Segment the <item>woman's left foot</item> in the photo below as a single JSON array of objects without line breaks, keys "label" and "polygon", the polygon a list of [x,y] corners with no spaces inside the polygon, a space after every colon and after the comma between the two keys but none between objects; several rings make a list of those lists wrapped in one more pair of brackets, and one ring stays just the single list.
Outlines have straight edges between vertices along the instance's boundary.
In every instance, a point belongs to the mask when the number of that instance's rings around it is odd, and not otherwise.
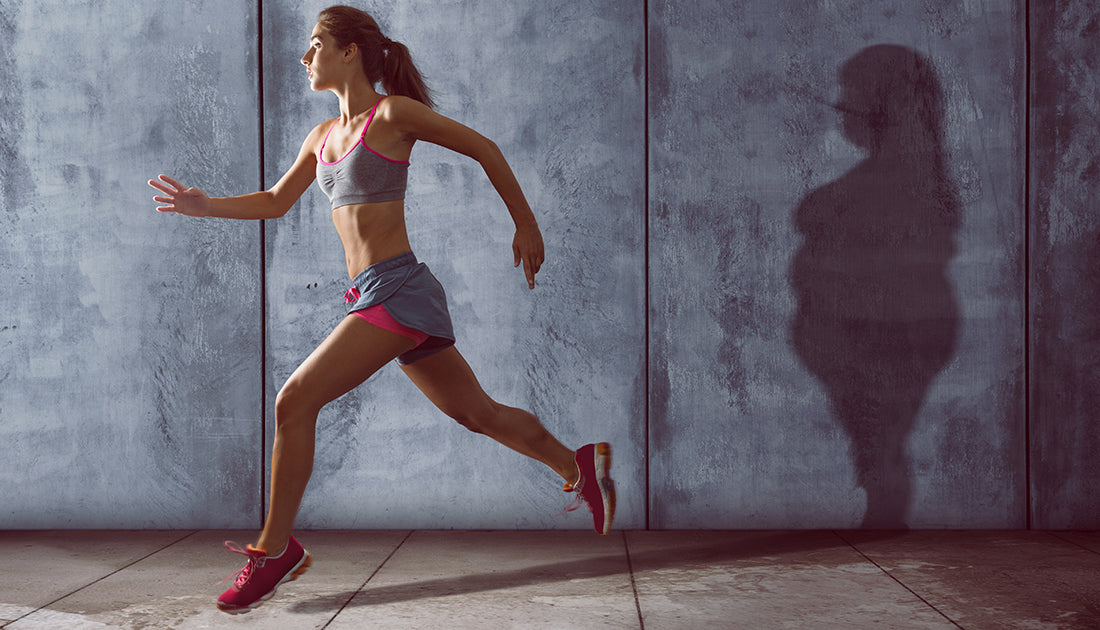
[{"label": "woman's left foot", "polygon": [[593,516],[593,525],[596,532],[604,535],[609,532],[615,513],[615,494],[614,483],[610,476],[611,450],[609,443],[602,442],[594,444],[587,444],[576,451],[575,459],[580,473],[580,480],[574,484],[565,484],[565,491],[576,491],[578,496],[563,512],[573,511],[579,508],[582,501],[586,503]]},{"label": "woman's left foot", "polygon": [[246,566],[236,574],[235,584],[218,598],[217,607],[221,610],[230,614],[246,613],[262,604],[273,596],[278,586],[285,582],[293,580],[305,573],[311,564],[311,556],[292,536],[284,551],[278,556],[270,557],[263,551],[254,548],[250,545],[243,549],[234,543],[226,542],[226,547],[232,551],[246,555],[248,559]]}]

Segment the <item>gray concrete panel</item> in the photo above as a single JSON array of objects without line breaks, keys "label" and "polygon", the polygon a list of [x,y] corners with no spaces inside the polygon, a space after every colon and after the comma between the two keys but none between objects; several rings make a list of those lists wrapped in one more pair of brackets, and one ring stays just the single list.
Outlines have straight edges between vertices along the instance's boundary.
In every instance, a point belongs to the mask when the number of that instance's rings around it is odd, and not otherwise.
[{"label": "gray concrete panel", "polygon": [[[315,562],[301,579],[279,586],[274,598],[257,611],[231,617],[216,608],[217,597],[232,585],[234,580],[220,581],[243,567],[247,560],[222,546],[228,538],[244,545],[252,533],[222,530],[196,532],[143,557],[130,558],[125,567],[103,568],[95,581],[86,578],[77,589],[65,591],[37,606],[49,605],[8,626],[17,630],[31,628],[146,628],[192,630],[227,627],[270,630],[323,629],[404,540],[406,532],[354,532],[340,531],[310,532],[303,542]],[[101,532],[80,532],[68,534],[83,543],[77,550],[67,550],[66,559],[58,562],[58,550],[44,545],[35,548],[39,557],[50,556],[50,565],[69,564],[88,573],[106,563],[102,558],[83,558],[83,554],[116,557],[120,546],[125,551],[139,547],[135,542],[119,543],[120,534],[107,535]],[[155,532],[162,537],[182,538],[179,532]],[[17,592],[11,602],[34,601]],[[23,611],[36,608],[24,604]],[[42,573],[40,567],[31,573]]]},{"label": "gray concrete panel", "polygon": [[844,542],[835,532],[715,531],[701,532],[666,531],[662,532],[626,532],[640,613],[646,628],[882,628],[892,630],[945,630],[957,627],[890,576],[869,566],[868,560]]},{"label": "gray concrete panel", "polygon": [[[860,554],[960,628],[1062,628],[1076,630],[1090,630],[1100,625],[1100,608],[1097,601],[1095,577],[1100,571],[1100,556],[1042,531],[999,532],[921,531],[892,536],[871,532],[847,532],[842,535]],[[1041,597],[1028,591],[1037,584],[1043,585]]]},{"label": "gray concrete panel", "polygon": [[1022,102],[1024,55],[1021,3],[971,4],[948,2],[654,2],[649,3],[651,424],[651,525],[656,528],[1013,527],[1025,524],[1023,415]]},{"label": "gray concrete panel", "polygon": [[257,610],[231,618],[215,608],[214,600],[228,585],[217,581],[242,567],[240,556],[227,551],[219,543],[248,534],[228,531],[174,532],[0,532],[0,549],[11,574],[28,579],[0,581],[0,625],[7,630],[147,629],[198,630],[233,628],[288,630],[363,628],[633,628],[681,630],[685,628],[1006,628],[1096,629],[1099,616],[1093,579],[1100,566],[1097,553],[1044,532],[927,532],[709,531],[617,532],[604,538],[579,532],[510,532],[340,531],[300,531],[301,540],[313,556],[313,565],[301,578],[280,586],[276,594]]},{"label": "gray concrete panel", "polygon": [[[406,44],[437,98],[440,112],[479,131],[501,146],[539,219],[548,251],[535,291],[528,290],[521,271],[512,268],[513,225],[505,209],[476,161],[423,142],[413,150],[406,207],[411,246],[445,286],[460,349],[490,396],[503,403],[530,409],[567,447],[604,439],[615,445],[620,527],[644,527],[644,174],[643,15],[640,3],[560,1],[547,3],[445,2],[426,6],[388,0],[369,7],[387,35]],[[393,364],[321,412],[314,472],[297,525],[320,528],[591,528],[587,512],[554,516],[569,499],[552,471],[454,423],[431,405]],[[273,400],[283,381],[344,316],[345,263],[326,199],[314,185],[286,218],[268,222],[268,437],[274,433]],[[300,61],[322,2],[290,3],[264,2],[265,138],[268,185],[290,166],[306,134],[315,125],[338,114],[335,95],[311,93]]]},{"label": "gray concrete panel", "polygon": [[639,625],[625,543],[618,533],[604,537],[574,532],[428,532],[416,531],[354,597],[350,598],[329,627],[335,630],[380,627],[411,630],[438,626],[440,619],[446,619],[446,627],[458,630],[480,630],[488,623],[501,628],[563,628],[634,629]]},{"label": "gray concrete panel", "polygon": [[41,528],[240,526],[257,522],[260,414],[258,226],[189,220],[156,214],[146,180],[163,171],[213,193],[255,186],[257,172],[256,71],[250,47],[257,37],[253,3],[140,5],[129,2],[44,2],[0,3],[0,183],[0,292],[6,305],[0,318],[0,497],[0,528]]},{"label": "gray concrete panel", "polygon": [[[80,531],[0,531],[0,544],[9,578],[4,580],[0,596],[0,627],[7,620],[15,618],[56,601],[110,574],[121,570],[189,535],[178,531]],[[63,559],[67,560],[65,570],[54,573],[42,571],[45,565],[56,567]]]},{"label": "gray concrete panel", "polygon": [[1032,3],[1031,198],[1031,420],[1032,522],[1035,527],[1051,529],[1095,529],[1100,527],[1100,428],[1096,414],[1100,403],[1100,317],[1096,314],[1100,298],[1100,214],[1096,213],[1100,198],[1100,139],[1098,135],[1100,52],[1096,44],[1100,29],[1100,8],[1086,0]]}]

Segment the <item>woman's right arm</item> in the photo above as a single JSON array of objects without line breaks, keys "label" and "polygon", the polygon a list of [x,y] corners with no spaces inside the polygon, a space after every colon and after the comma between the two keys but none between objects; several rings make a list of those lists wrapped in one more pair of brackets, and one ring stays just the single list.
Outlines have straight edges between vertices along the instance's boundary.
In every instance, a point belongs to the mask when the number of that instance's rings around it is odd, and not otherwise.
[{"label": "woman's right arm", "polygon": [[165,175],[160,175],[159,180],[149,180],[149,185],[162,192],[165,196],[154,196],[154,201],[163,205],[156,209],[161,212],[172,212],[193,217],[213,217],[239,219],[272,219],[284,216],[315,179],[316,152],[325,122],[314,128],[303,143],[294,164],[274,186],[264,191],[229,197],[209,197],[200,189],[186,186],[176,180]]}]

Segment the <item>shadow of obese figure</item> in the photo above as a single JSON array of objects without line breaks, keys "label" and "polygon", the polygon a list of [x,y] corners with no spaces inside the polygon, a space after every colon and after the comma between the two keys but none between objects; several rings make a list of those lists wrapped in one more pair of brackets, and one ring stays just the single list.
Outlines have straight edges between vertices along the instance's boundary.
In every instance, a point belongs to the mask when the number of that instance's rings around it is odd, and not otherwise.
[{"label": "shadow of obese figure", "polygon": [[862,528],[905,529],[911,496],[907,440],[932,379],[944,368],[953,353],[959,319],[947,273],[960,220],[959,202],[944,167],[942,140],[943,95],[931,64],[921,55],[904,47],[884,45],[866,48],[847,61],[839,71],[842,101],[834,107],[841,113],[845,138],[866,151],[866,158],[841,177],[810,193],[797,208],[795,222],[804,240],[793,261],[790,278],[799,305],[792,327],[793,347],[806,366],[825,386],[835,419],[849,435],[858,484],[866,491],[867,505]]}]

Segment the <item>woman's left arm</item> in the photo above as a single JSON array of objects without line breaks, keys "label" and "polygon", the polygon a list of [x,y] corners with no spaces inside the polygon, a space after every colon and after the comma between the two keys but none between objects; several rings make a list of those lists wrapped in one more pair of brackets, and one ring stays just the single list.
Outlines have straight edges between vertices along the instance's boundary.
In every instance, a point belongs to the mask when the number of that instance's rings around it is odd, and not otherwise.
[{"label": "woman's left arm", "polygon": [[472,129],[439,114],[417,101],[406,97],[391,97],[388,110],[385,116],[399,130],[411,139],[430,142],[468,156],[480,163],[490,181],[504,202],[516,226],[516,234],[513,241],[514,265],[518,267],[522,263],[529,287],[534,289],[534,277],[544,261],[544,245],[539,227],[532,211],[513,172],[496,144]]}]

